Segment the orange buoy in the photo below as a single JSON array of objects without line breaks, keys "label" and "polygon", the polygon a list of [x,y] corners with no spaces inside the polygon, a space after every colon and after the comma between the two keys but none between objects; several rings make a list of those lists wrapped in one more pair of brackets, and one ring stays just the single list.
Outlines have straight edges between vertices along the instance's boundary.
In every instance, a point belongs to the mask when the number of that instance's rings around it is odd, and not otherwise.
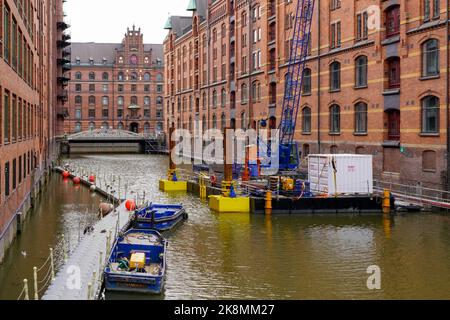
[{"label": "orange buoy", "polygon": [[80,184],[81,180],[79,177],[74,177],[73,179],[73,183],[76,184]]},{"label": "orange buoy", "polygon": [[89,178],[89,182],[94,183],[95,183],[96,177],[94,175],[90,175]]},{"label": "orange buoy", "polygon": [[70,174],[68,171],[64,171],[62,174],[63,178],[69,178]]},{"label": "orange buoy", "polygon": [[128,200],[125,202],[125,206],[128,211],[132,211],[136,209],[136,205],[134,200]]}]

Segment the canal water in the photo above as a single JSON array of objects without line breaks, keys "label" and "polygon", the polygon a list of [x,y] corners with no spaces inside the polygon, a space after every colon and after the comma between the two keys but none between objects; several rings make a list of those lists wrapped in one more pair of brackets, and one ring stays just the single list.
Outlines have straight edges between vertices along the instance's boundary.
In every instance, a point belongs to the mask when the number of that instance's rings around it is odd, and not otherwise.
[{"label": "canal water", "polygon": [[31,300],[34,294],[33,285],[33,266],[39,267],[44,266],[38,273],[38,289],[42,295],[44,285],[48,283],[50,264],[48,260],[50,248],[54,248],[55,270],[63,264],[64,256],[63,245],[67,253],[74,249],[82,235],[86,226],[97,220],[97,212],[101,197],[91,193],[88,189],[81,186],[75,186],[69,179],[64,180],[59,174],[53,173],[42,193],[37,199],[33,210],[28,216],[21,234],[17,237],[8,251],[4,261],[0,266],[0,300],[5,299],[14,300],[18,298],[23,288],[23,279],[28,279],[30,296]]},{"label": "canal water", "polygon": [[[163,156],[127,155],[90,155],[63,160],[73,167],[82,168],[92,168],[100,179],[118,179],[112,175],[120,176],[121,184],[127,188],[129,197],[133,197],[132,191],[145,194],[150,201],[166,203],[183,203],[190,217],[184,224],[167,235],[169,242],[167,258],[168,267],[165,292],[160,296],[154,297],[130,294],[107,294],[106,299],[354,299],[420,299],[425,298],[450,299],[450,215],[428,213],[414,214],[401,214],[388,218],[377,216],[272,216],[240,214],[215,214],[209,210],[207,205],[191,194],[169,195],[158,191],[158,180],[166,175],[168,158]],[[99,200],[82,187],[76,188],[70,183],[64,183],[61,177],[54,177],[44,198],[23,234],[14,245],[5,264],[0,270],[0,297],[14,298],[25,273],[31,274],[30,265],[44,260],[48,246],[58,242],[61,233],[70,231],[75,238],[79,228],[76,217],[87,213],[94,217]],[[381,269],[381,290],[371,290],[367,289],[367,268],[374,265]],[[24,250],[38,253],[32,262],[29,254],[25,259],[20,253]]]}]

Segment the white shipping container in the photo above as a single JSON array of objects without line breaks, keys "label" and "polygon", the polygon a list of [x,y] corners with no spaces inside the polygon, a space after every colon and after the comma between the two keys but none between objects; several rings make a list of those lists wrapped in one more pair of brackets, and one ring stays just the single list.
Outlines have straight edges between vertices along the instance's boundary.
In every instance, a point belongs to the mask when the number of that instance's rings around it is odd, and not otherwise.
[{"label": "white shipping container", "polygon": [[[358,194],[373,194],[373,159],[372,155],[338,154],[313,154],[308,156],[308,176],[310,183],[312,192],[318,194],[325,194],[332,195],[347,194],[351,195]],[[335,164],[333,167],[333,161]]]}]

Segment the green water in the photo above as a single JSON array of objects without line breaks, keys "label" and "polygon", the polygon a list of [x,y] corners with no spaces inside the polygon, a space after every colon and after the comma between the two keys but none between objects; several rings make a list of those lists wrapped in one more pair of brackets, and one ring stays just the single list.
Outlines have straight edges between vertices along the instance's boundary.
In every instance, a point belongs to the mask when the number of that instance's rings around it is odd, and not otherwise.
[{"label": "green water", "polygon": [[[167,257],[168,269],[164,294],[157,297],[123,294],[107,294],[107,299],[233,299],[419,299],[423,298],[450,299],[450,216],[429,213],[396,215],[389,218],[378,216],[271,216],[240,214],[214,214],[197,197],[187,194],[172,196],[159,192],[157,181],[166,175],[167,158],[163,156],[123,155],[93,155],[69,159],[65,161],[74,167],[92,168],[98,176],[107,177],[107,172],[121,177],[122,185],[127,185],[128,193],[145,191],[146,197],[154,202],[173,203],[183,203],[189,214],[188,221],[167,235],[169,245]],[[76,237],[76,225],[67,218],[87,208],[97,208],[97,204],[89,204],[92,196],[85,190],[74,191],[72,183],[64,184],[61,179],[53,179],[54,186],[48,190],[57,194],[51,198],[54,205],[42,204],[46,209],[31,218],[28,228],[11,250],[6,263],[0,270],[0,297],[5,298],[14,298],[13,290],[30,268],[30,261],[21,257],[20,251],[30,245],[44,257],[49,244],[55,242],[62,230],[70,229]],[[371,290],[367,288],[367,267],[377,264],[381,271],[381,290]]]}]

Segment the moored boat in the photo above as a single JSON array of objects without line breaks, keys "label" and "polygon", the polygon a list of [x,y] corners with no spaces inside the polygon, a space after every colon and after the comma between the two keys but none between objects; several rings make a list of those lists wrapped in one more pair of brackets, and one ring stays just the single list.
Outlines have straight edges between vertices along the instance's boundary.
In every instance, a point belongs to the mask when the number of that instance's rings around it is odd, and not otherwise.
[{"label": "moored boat", "polygon": [[172,229],[176,226],[182,221],[187,219],[187,214],[185,210],[182,205],[166,204],[159,204],[151,203],[143,208],[141,208],[136,210],[133,217],[131,227],[138,229],[155,229],[160,231],[164,231]]},{"label": "moored boat", "polygon": [[107,264],[104,271],[105,289],[109,291],[118,291],[133,292],[151,294],[160,294],[164,286],[166,266],[166,259],[165,255],[167,247],[167,241],[158,231],[149,229],[130,229],[119,235],[113,247]]}]

